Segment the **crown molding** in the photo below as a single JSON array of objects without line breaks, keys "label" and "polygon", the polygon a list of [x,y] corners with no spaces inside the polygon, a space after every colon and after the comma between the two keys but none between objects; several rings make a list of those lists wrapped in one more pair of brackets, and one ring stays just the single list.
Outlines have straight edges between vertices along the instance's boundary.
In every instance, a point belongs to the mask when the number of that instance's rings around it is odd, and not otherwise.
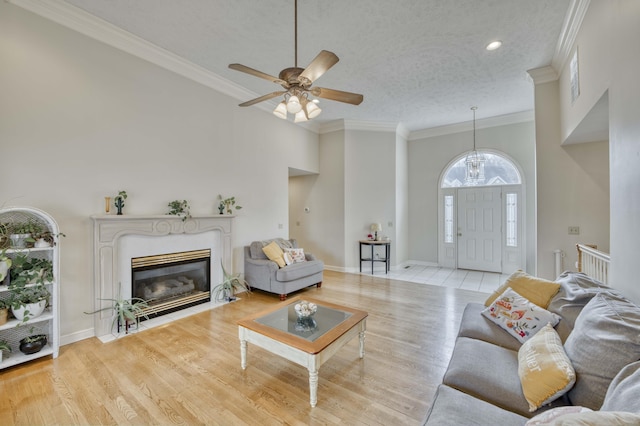
[{"label": "crown molding", "polygon": [[[534,111],[530,110],[517,113],[504,115],[476,120],[476,129],[488,128],[535,121]],[[472,120],[466,122],[426,129],[410,133],[408,140],[412,141],[422,139],[469,131],[472,125]]]},{"label": "crown molding", "polygon": [[319,133],[323,134],[341,130],[375,131],[376,132],[396,132],[400,124],[388,122],[374,122],[350,120],[345,120],[341,119],[321,124]]},{"label": "crown molding", "polygon": [[558,72],[551,66],[546,66],[540,68],[532,69],[527,71],[528,75],[532,79],[534,84],[542,84],[558,80],[559,76]]},{"label": "crown molding", "polygon": [[559,39],[557,43],[554,55],[551,62],[551,66],[555,69],[557,73],[561,73],[566,63],[569,58],[575,42],[578,33],[590,3],[590,0],[571,0],[571,3],[567,11]]},{"label": "crown molding", "polygon": [[396,130],[396,134],[405,140],[405,141],[408,140],[411,134],[410,130],[404,125],[402,123],[398,124]]},{"label": "crown molding", "polygon": [[[61,0],[5,0],[8,2],[80,33],[115,48],[140,58],[227,95],[239,100],[255,97],[256,94],[236,84],[217,75],[141,38]],[[262,109],[269,112],[269,107],[265,105]]]}]

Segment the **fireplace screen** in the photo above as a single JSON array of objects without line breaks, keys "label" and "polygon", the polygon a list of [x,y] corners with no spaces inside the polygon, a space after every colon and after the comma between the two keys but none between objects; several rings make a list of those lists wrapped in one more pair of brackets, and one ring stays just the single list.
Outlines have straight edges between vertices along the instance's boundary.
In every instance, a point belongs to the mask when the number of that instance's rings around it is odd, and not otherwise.
[{"label": "fireplace screen", "polygon": [[148,302],[149,308],[145,309],[145,314],[149,317],[154,317],[210,301],[210,272],[211,250],[207,249],[134,258],[132,260],[132,297],[143,299]]}]

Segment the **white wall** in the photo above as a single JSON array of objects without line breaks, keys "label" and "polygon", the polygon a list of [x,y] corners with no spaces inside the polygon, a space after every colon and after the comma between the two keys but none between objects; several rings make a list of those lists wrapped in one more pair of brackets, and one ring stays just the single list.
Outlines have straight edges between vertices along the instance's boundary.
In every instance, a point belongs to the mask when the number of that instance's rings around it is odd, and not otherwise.
[{"label": "white wall", "polygon": [[[392,238],[391,265],[396,265],[406,260],[407,246],[407,158],[406,141],[393,130],[369,130],[350,128],[350,123],[339,123],[340,129],[322,134],[320,140],[320,174],[316,176],[297,176],[290,179],[290,232],[293,237],[324,261],[327,268],[342,271],[359,271],[358,240],[365,239],[371,223],[378,222],[383,226],[382,235]],[[304,206],[310,206],[310,213],[304,213]]]},{"label": "white wall", "polygon": [[[408,148],[409,168],[409,228],[411,232],[409,236],[409,251],[411,260],[430,263],[438,263],[438,188],[441,175],[451,161],[458,156],[472,149],[473,135],[472,130],[453,133],[438,134],[437,129],[433,129],[435,135],[410,140]],[[479,149],[490,149],[499,151],[510,157],[522,168],[526,200],[526,212],[527,270],[531,270],[535,262],[535,221],[535,199],[534,124],[530,121],[484,128],[483,120],[477,120],[476,143]]]},{"label": "white wall", "polygon": [[395,255],[392,261],[394,265],[401,265],[409,259],[409,198],[408,191],[409,187],[408,146],[408,141],[404,135],[396,134],[395,157],[396,164],[395,191],[396,196],[395,219],[395,234],[391,237],[394,242]]},{"label": "white wall", "polygon": [[[640,184],[640,118],[640,85],[637,78],[640,73],[640,56],[638,52],[637,43],[640,38],[640,2],[633,0],[613,0],[609,1],[592,1],[578,33],[572,51],[577,47],[579,52],[580,86],[580,96],[572,106],[569,99],[568,86],[570,80],[568,65],[561,71],[559,82],[559,99],[561,120],[560,129],[563,137],[577,126],[607,89],[609,98],[609,158],[610,180],[610,240],[611,264],[610,279],[613,285],[621,289],[636,302],[640,302],[640,290],[635,263],[640,256],[640,247],[637,242],[640,238]],[[545,102],[539,106],[536,98],[536,110],[550,106]]]},{"label": "white wall", "polygon": [[[560,113],[557,81],[536,85],[535,91],[536,111],[536,145],[538,190],[537,195],[537,244],[538,262],[537,275],[551,279],[555,278],[554,259],[554,250],[559,249],[565,253],[563,270],[576,270],[577,253],[575,247],[576,243],[596,244],[602,251],[609,251],[609,187],[608,142],[598,142],[560,146]],[[580,226],[580,235],[568,235],[568,226]]]},{"label": "white wall", "polygon": [[[346,266],[359,266],[359,240],[365,239],[370,232],[370,224],[379,222],[382,226],[382,236],[388,236],[392,237],[395,232],[396,214],[396,132],[387,132],[352,130],[346,130],[345,135],[345,227],[344,237]],[[403,243],[396,241],[391,244],[391,266],[397,264],[396,246]]]},{"label": "white wall", "polygon": [[193,215],[217,214],[216,195],[234,195],[242,206],[234,225],[234,270],[242,271],[242,246],[253,240],[288,235],[288,167],[319,172],[319,136],[255,108],[238,108],[238,101],[137,58],[95,41],[5,2],[0,2],[0,135],[3,163],[0,169],[0,204],[34,206],[51,213],[67,236],[61,243],[61,332],[64,342],[90,330],[94,319],[82,313],[93,306],[91,215],[103,213],[105,196],[115,196],[120,189],[128,191],[124,214],[162,214],[168,211],[167,203],[175,199],[187,199]]}]

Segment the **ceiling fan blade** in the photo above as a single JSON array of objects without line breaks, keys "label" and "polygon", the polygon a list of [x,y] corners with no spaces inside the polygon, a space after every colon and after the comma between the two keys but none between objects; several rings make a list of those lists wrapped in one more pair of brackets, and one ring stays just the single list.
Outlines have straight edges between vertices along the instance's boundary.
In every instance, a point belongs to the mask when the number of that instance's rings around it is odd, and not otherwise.
[{"label": "ceiling fan blade", "polygon": [[321,76],[340,60],[333,52],[322,50],[312,61],[300,75],[298,78],[301,83],[308,86]]},{"label": "ceiling fan blade", "polygon": [[355,93],[348,92],[331,89],[315,87],[309,91],[315,96],[321,98],[342,102],[351,104],[355,105],[359,105],[363,100],[363,95]]},{"label": "ceiling fan blade", "polygon": [[279,78],[262,72],[246,66],[241,64],[234,63],[229,65],[229,68],[238,71],[242,72],[261,78],[268,80],[274,83],[280,84],[288,88],[289,84],[285,81]]},{"label": "ceiling fan blade", "polygon": [[264,101],[271,99],[275,97],[283,95],[288,92],[284,91],[276,91],[278,92],[273,92],[269,94],[265,95],[262,96],[246,102],[239,104],[239,106],[244,107],[253,105],[258,103]]}]

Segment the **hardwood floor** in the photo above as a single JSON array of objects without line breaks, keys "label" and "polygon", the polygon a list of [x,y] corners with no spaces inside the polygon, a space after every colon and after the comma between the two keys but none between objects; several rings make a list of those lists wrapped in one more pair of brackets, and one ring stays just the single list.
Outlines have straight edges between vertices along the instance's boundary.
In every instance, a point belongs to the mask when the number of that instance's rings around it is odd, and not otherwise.
[{"label": "hardwood floor", "polygon": [[326,271],[321,289],[313,287],[295,293],[368,311],[367,329],[364,360],[358,357],[358,338],[351,341],[320,368],[317,405],[314,409],[309,406],[308,373],[306,369],[249,344],[247,370],[240,368],[240,352],[236,320],[279,301],[277,296],[257,291],[233,303],[105,344],[93,338],[62,347],[58,359],[47,358],[0,372],[0,417],[2,425],[81,424],[189,424],[237,425],[252,424],[270,425],[287,424],[414,425],[422,423],[448,363],[464,306],[470,301],[484,302],[484,293],[389,279],[382,277]]}]

